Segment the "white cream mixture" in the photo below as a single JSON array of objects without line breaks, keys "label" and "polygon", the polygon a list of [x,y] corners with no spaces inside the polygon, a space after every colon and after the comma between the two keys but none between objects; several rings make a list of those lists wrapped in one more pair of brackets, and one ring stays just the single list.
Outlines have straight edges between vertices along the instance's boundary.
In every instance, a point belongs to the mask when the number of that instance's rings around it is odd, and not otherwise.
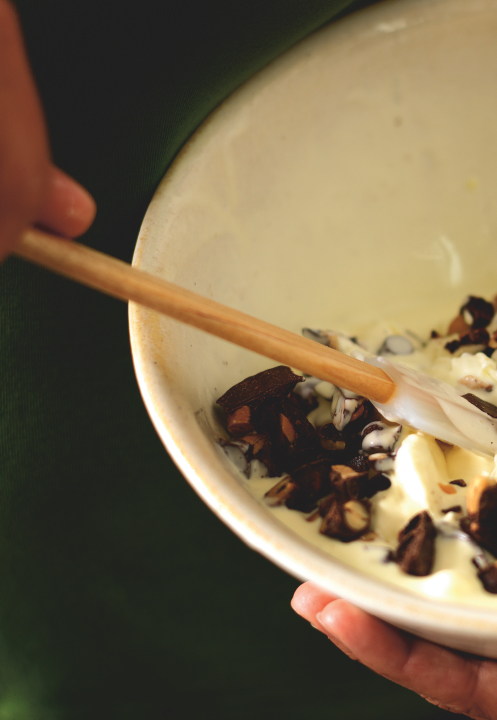
[{"label": "white cream mixture", "polygon": [[[497,607],[497,595],[490,594],[484,590],[471,560],[480,550],[459,528],[460,512],[441,512],[458,505],[466,512],[465,499],[467,488],[449,483],[454,480],[464,480],[468,485],[477,474],[497,475],[496,465],[492,458],[480,456],[467,450],[437,442],[434,438],[404,427],[397,442],[393,468],[388,472],[392,485],[372,498],[372,527],[376,537],[345,543],[319,534],[319,519],[309,523],[304,514],[282,506],[269,509],[281,521],[312,544],[367,573],[432,597],[493,607]],[[470,392],[497,405],[497,366],[495,361],[482,353],[470,354],[478,348],[466,348],[451,355],[444,347],[448,337],[433,339],[425,343],[396,327],[383,324],[357,340],[365,349],[376,354],[389,338],[394,337],[390,344],[393,349],[413,351],[402,355],[388,355],[394,360],[456,386],[460,393]],[[433,571],[429,576],[417,577],[405,574],[395,562],[385,562],[388,551],[396,549],[398,533],[421,510],[429,511],[438,530]],[[328,424],[334,411],[334,386],[313,379],[309,383],[320,397],[319,407],[308,417],[316,425]],[[278,481],[274,478],[253,478],[244,482],[248,490],[264,504],[264,494]],[[356,346],[347,337],[337,334],[339,349],[350,354]],[[373,438],[366,437],[363,442],[373,442]],[[392,437],[396,429],[392,423]]]}]

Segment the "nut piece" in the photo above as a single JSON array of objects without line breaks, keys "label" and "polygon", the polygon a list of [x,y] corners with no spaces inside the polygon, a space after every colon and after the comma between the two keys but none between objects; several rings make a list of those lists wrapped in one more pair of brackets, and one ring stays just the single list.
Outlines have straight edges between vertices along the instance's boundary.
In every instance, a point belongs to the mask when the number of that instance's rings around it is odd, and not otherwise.
[{"label": "nut piece", "polygon": [[485,476],[476,476],[470,484],[468,488],[466,500],[468,513],[468,517],[461,519],[460,523],[462,530],[466,532],[480,545],[496,555],[497,551],[497,485],[495,481]]},{"label": "nut piece", "polygon": [[275,485],[268,491],[266,492],[265,497],[269,506],[274,507],[285,504],[298,489],[296,484],[290,476],[286,476]]},{"label": "nut piece", "polygon": [[274,464],[289,473],[314,459],[318,456],[320,447],[319,438],[316,430],[306,417],[296,406],[284,399],[277,399],[264,406],[264,412],[258,414],[256,426],[258,431],[267,435],[271,444],[271,451]]},{"label": "nut piece", "polygon": [[462,315],[461,314],[452,320],[449,326],[447,335],[457,334],[464,335],[468,333],[470,329],[470,325],[466,323]]},{"label": "nut piece", "polygon": [[487,476],[480,475],[473,478],[468,488],[466,497],[467,511],[469,516],[474,520],[478,518],[479,511],[482,498],[485,491],[495,485],[495,481],[489,480],[491,479]]},{"label": "nut piece", "polygon": [[331,468],[330,478],[333,490],[343,501],[353,499],[364,496],[363,487],[368,480],[368,471],[358,472],[349,466],[345,465],[333,465]]},{"label": "nut piece", "polygon": [[344,517],[344,521],[348,528],[355,532],[360,532],[361,534],[366,531],[370,521],[370,514],[364,504],[356,500],[350,500],[343,505]]},{"label": "nut piece", "polygon": [[473,375],[467,375],[459,379],[459,383],[471,389],[482,389],[488,392],[491,392],[493,388],[493,385],[485,382]]},{"label": "nut piece", "polygon": [[332,496],[326,499],[320,505],[320,512],[326,511],[319,530],[320,533],[339,540],[343,542],[350,542],[357,539],[370,530],[370,506],[368,501],[351,500],[344,503]]},{"label": "nut piece", "polygon": [[265,494],[270,505],[280,505],[284,503],[288,508],[305,512],[309,512],[313,510],[321,499],[332,492],[332,486],[330,481],[331,463],[330,459],[321,459],[304,465],[293,471],[292,475],[282,479]]},{"label": "nut piece", "polygon": [[248,405],[244,405],[227,416],[226,426],[229,433],[233,436],[242,436],[247,434],[253,432],[254,428],[251,419],[251,410]]}]

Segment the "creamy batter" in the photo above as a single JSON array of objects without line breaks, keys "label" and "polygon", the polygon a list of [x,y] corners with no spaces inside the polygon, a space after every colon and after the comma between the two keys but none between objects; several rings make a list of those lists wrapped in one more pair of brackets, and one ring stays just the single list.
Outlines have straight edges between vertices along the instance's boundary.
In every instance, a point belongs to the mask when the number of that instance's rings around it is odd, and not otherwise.
[{"label": "creamy batter", "polygon": [[[269,508],[280,521],[319,548],[367,573],[432,597],[493,607],[497,604],[497,596],[486,592],[477,576],[472,559],[483,552],[459,527],[459,521],[466,509],[466,487],[452,482],[462,480],[468,485],[476,475],[497,476],[494,460],[454,446],[446,445],[425,434],[388,422],[382,433],[382,442],[393,450],[388,457],[379,457],[378,462],[385,464],[376,468],[389,475],[392,485],[372,497],[371,524],[373,532],[354,542],[346,543],[319,534],[319,519],[310,522],[305,514],[282,506]],[[350,354],[361,348],[421,371],[455,386],[461,393],[470,392],[489,402],[497,404],[497,362],[477,346],[466,346],[451,353],[444,347],[452,336],[436,337],[423,340],[396,326],[383,323],[354,340],[345,334],[305,330],[304,334],[327,344],[331,336],[333,345],[343,352]],[[396,549],[399,531],[422,509],[429,512],[437,528],[434,568],[431,574],[422,578],[405,574],[395,562],[387,562],[389,551]],[[319,397],[319,406],[308,417],[316,427],[332,421],[340,428],[340,419],[336,417],[338,390],[329,383],[310,378],[299,386],[299,393],[313,392]],[[251,479],[242,478],[247,489],[264,504],[265,494],[278,480],[264,477],[265,469],[260,463],[253,465]],[[363,448],[376,446],[377,438],[373,433],[364,437]],[[497,331],[497,318],[487,327],[490,333]],[[485,550],[486,559],[493,561],[492,555]]]}]

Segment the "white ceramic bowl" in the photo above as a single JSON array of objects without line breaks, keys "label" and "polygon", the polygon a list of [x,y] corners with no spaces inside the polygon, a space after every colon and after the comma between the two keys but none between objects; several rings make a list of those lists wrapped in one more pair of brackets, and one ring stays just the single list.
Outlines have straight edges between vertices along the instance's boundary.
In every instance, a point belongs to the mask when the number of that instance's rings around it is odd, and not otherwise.
[{"label": "white ceramic bowl", "polygon": [[[240,89],[215,112],[188,143],[161,184],[143,222],[133,264],[204,295],[297,332],[302,326],[340,327],[353,321],[368,322],[386,316],[399,319],[418,331],[453,312],[467,292],[493,295],[497,289],[497,0],[392,0],[372,7],[320,31],[277,60]],[[213,403],[232,384],[271,365],[267,360],[132,304],[130,312],[132,351],[141,392],[155,427],[175,462],[202,498],[246,543],[298,578],[309,579],[406,630],[458,649],[497,657],[497,596],[494,610],[433,600],[358,572],[287,528],[249,493],[215,442],[222,433]]]}]

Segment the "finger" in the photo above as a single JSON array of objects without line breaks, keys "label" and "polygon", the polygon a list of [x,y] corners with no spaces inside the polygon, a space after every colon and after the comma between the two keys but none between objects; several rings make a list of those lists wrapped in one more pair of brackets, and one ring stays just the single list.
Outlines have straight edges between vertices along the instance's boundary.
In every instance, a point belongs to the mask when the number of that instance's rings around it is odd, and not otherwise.
[{"label": "finger", "polygon": [[46,196],[46,184],[49,166],[49,153],[47,136],[42,109],[26,55],[17,14],[10,2],[0,0],[0,210],[0,258],[4,256],[13,245],[22,230],[34,222]]},{"label": "finger", "polygon": [[497,719],[497,663],[461,654],[404,633],[342,600],[337,600],[325,606],[318,614],[318,619],[332,641],[346,648],[364,664],[389,679],[420,694],[431,702],[453,712],[462,713],[479,720]]},{"label": "finger", "polygon": [[323,610],[325,606],[337,599],[336,597],[307,581],[296,590],[291,602],[291,605],[295,612],[300,615],[314,625],[318,622],[316,616]]},{"label": "finger", "polygon": [[[309,582],[302,585],[297,589],[291,602],[292,608],[299,614],[311,623],[314,628],[329,636],[328,630],[320,623],[319,616],[322,610],[328,605],[339,599]],[[357,658],[345,645],[341,644],[339,640],[335,638],[334,643],[345,653],[352,659],[356,660]]]},{"label": "finger", "polygon": [[36,224],[46,229],[67,237],[76,237],[82,234],[89,228],[93,221],[96,213],[96,204],[91,195],[77,182],[61,170],[52,166],[49,172],[47,198],[36,220]]}]

